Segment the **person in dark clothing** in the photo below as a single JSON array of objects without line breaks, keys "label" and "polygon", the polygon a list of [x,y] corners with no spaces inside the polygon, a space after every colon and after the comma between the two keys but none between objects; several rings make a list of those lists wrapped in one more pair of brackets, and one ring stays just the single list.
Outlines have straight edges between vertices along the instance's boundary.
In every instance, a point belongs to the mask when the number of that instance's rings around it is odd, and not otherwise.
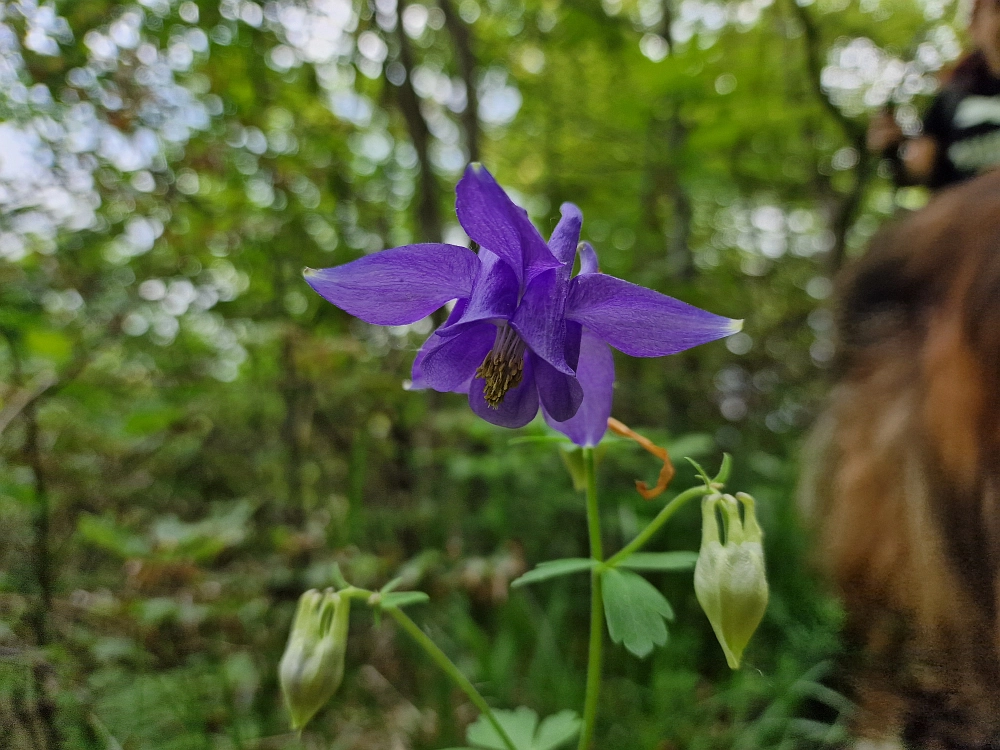
[{"label": "person in dark clothing", "polygon": [[925,115],[922,134],[914,138],[906,138],[890,112],[884,110],[871,121],[868,133],[868,148],[890,159],[894,165],[897,182],[901,184],[924,184],[936,190],[956,184],[1000,165],[1000,0],[975,0],[969,23],[969,33],[975,47],[952,71]]}]

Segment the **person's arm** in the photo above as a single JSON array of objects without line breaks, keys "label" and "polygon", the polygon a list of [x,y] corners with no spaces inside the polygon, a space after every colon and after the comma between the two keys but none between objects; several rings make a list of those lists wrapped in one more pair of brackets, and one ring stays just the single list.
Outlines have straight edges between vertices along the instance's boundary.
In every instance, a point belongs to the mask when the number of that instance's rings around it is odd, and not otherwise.
[{"label": "person's arm", "polygon": [[904,175],[908,180],[905,184],[917,184],[926,185],[930,183],[938,157],[938,144],[934,137],[927,135],[922,135],[915,138],[905,140],[897,148]]},{"label": "person's arm", "polygon": [[[938,154],[937,140],[931,132],[914,138],[907,138],[889,110],[885,109],[874,116],[870,122],[867,134],[867,146],[870,152],[879,154],[892,164],[894,181],[899,185],[928,184],[933,174]],[[933,127],[935,120],[935,106],[928,113],[927,123]]]}]

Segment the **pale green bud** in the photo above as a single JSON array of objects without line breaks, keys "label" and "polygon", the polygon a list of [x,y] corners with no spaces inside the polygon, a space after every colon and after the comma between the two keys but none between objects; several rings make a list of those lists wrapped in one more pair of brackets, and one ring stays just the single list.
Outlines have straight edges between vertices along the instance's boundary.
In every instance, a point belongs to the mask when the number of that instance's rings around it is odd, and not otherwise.
[{"label": "pale green bud", "polygon": [[279,678],[285,701],[291,716],[293,729],[301,730],[322,706],[331,698],[342,682],[349,622],[350,599],[328,589],[323,592],[312,590],[305,592],[300,598],[286,648],[279,666]]},{"label": "pale green bud", "polygon": [[[762,531],[755,517],[754,500],[743,492],[736,496],[715,494],[703,498],[702,506],[703,523],[702,542],[694,575],[694,585],[697,598],[709,620],[732,669],[738,668],[743,651],[762,619],[767,605],[768,589],[762,543]],[[721,510],[726,542],[721,541],[716,509]],[[741,503],[744,511],[742,520],[739,509]]]}]

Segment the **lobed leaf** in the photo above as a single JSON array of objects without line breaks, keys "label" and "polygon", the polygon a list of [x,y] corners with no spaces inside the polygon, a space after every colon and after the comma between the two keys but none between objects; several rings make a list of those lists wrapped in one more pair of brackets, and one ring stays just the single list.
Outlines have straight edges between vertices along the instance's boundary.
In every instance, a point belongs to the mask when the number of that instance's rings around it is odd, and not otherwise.
[{"label": "lobed leaf", "polygon": [[591,569],[596,565],[596,561],[589,558],[564,558],[556,560],[542,562],[535,568],[516,579],[510,584],[513,588],[541,581],[560,576]]},{"label": "lobed leaf", "polygon": [[633,570],[666,571],[686,570],[693,569],[698,559],[698,553],[689,551],[671,551],[673,552],[650,553],[635,552],[616,566]]},{"label": "lobed leaf", "polygon": [[[494,715],[518,750],[532,750],[535,731],[538,724],[538,716],[536,712],[526,707],[519,707],[514,710],[495,710]],[[481,715],[467,730],[466,739],[471,745],[484,750],[508,750],[500,736],[485,715]]]},{"label": "lobed leaf", "polygon": [[[561,711],[546,718],[539,724],[537,712],[525,707],[520,707],[514,710],[495,710],[494,715],[518,750],[555,750],[573,739],[580,731],[581,721],[576,712],[569,710]],[[508,750],[503,741],[485,715],[480,715],[476,721],[468,728],[466,736],[467,742],[477,750]],[[472,750],[455,748],[454,750]]]},{"label": "lobed leaf", "polygon": [[636,573],[611,568],[603,573],[603,600],[608,630],[613,642],[622,645],[637,657],[643,658],[652,652],[654,646],[661,646],[666,643],[668,635],[665,619],[672,620],[674,615],[670,604],[654,586]]},{"label": "lobed leaf", "polygon": [[571,710],[563,710],[546,718],[541,724],[535,737],[532,750],[554,750],[575,738],[581,729],[582,722],[576,712]]}]

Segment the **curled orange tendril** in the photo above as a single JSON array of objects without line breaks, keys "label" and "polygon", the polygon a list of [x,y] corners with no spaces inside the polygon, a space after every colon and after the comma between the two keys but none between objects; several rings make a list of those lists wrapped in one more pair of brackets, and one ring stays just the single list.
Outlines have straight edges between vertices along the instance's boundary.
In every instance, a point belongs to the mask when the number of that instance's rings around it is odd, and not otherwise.
[{"label": "curled orange tendril", "polygon": [[642,448],[663,461],[663,466],[660,472],[656,485],[651,488],[644,481],[636,480],[636,491],[646,500],[652,500],[661,494],[667,487],[675,474],[675,469],[666,449],[656,445],[646,438],[635,432],[623,423],[613,418],[608,418],[608,427],[615,434],[630,439],[638,443]]}]

